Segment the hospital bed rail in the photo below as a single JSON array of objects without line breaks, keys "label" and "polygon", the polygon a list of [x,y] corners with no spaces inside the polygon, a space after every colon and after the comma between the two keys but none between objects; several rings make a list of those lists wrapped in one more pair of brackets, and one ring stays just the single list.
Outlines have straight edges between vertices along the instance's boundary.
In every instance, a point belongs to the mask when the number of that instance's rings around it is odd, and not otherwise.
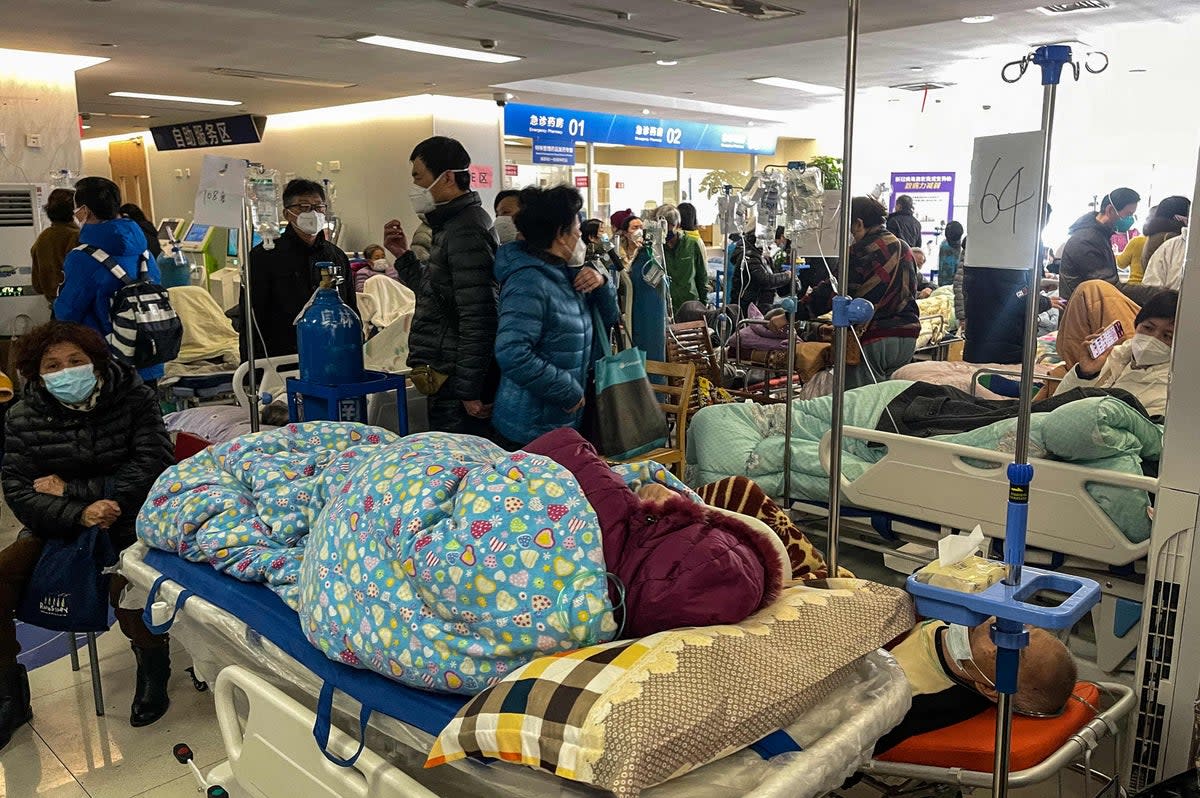
[{"label": "hospital bed rail", "polygon": [[[845,439],[886,446],[886,454],[854,481],[841,477],[842,490],[847,502],[859,508],[874,509],[957,529],[971,529],[978,524],[988,538],[1005,538],[1007,481],[1006,468],[1012,457],[1008,453],[854,427],[845,427]],[[1112,566],[1127,565],[1146,556],[1149,542],[1131,542],[1088,493],[1088,485],[1123,487],[1158,494],[1158,481],[1153,478],[1092,469],[1062,462],[1031,458],[1037,477],[1031,497],[1027,545]],[[829,471],[831,434],[823,436],[820,451],[822,465]],[[931,503],[928,493],[930,485],[937,485],[938,500]]]}]

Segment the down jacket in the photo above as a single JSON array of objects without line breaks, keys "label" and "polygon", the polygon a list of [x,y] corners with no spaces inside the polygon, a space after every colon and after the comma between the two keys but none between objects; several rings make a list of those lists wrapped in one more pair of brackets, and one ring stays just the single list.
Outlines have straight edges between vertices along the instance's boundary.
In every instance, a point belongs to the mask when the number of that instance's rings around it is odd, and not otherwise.
[{"label": "down jacket", "polygon": [[497,243],[492,231],[492,219],[483,208],[478,193],[471,191],[433,209],[426,217],[432,232],[432,243],[427,264],[423,264],[411,249],[394,263],[400,279],[416,294],[417,302],[410,335],[409,366],[426,365],[450,377],[437,395],[442,398],[491,401],[488,378],[494,367],[493,353],[497,321],[497,300],[493,269]]},{"label": "down jacket", "polygon": [[[89,504],[105,498],[116,501],[123,513],[110,532],[117,549],[133,543],[135,519],[154,481],[173,461],[172,447],[159,410],[155,393],[141,382],[130,368],[112,361],[104,375],[96,408],[87,413],[68,408],[52,397],[40,384],[28,383],[21,400],[7,415],[4,462],[0,470],[5,498],[20,522],[41,538],[70,537],[82,530],[78,519]],[[33,486],[35,479],[56,474],[67,484],[63,498],[36,492]]]},{"label": "down jacket", "polygon": [[886,224],[887,230],[913,248],[920,248],[922,244],[922,224],[911,211],[897,211],[892,213],[887,217]]},{"label": "down jacket", "polygon": [[772,262],[764,259],[763,254],[752,236],[746,235],[736,243],[730,258],[730,269],[733,274],[731,283],[734,300],[745,314],[752,303],[765,314],[773,305],[777,298],[790,291],[793,277],[790,271],[776,271]]},{"label": "down jacket", "polygon": [[[525,451],[550,458],[573,473],[600,521],[605,565],[624,588],[624,638],[636,638],[680,627],[736,624],[779,597],[785,579],[790,579],[791,567],[785,548],[776,534],[761,521],[694,502],[681,495],[662,504],[644,503],[575,430],[563,429],[547,434],[525,447]],[[615,585],[609,595],[615,609],[621,604]]]},{"label": "down jacket", "polygon": [[611,280],[588,296],[579,292],[572,285],[578,272],[552,256],[535,254],[521,241],[501,246],[496,258],[495,275],[501,286],[495,353],[501,376],[492,423],[500,434],[520,446],[544,433],[562,427],[578,427],[583,411],[568,412],[584,398],[594,342],[593,308],[598,311],[607,329],[616,323],[618,312]]},{"label": "down jacket", "polygon": [[[54,305],[54,316],[57,320],[74,322],[90,327],[106,337],[111,331],[111,306],[113,297],[121,286],[121,282],[93,257],[85,252],[75,250],[68,253],[64,262],[64,280]],[[137,223],[128,219],[118,218],[108,221],[84,225],[79,232],[79,243],[94,246],[110,255],[132,278],[136,279],[140,257],[147,252],[146,237]],[[145,380],[157,380],[164,375],[164,366],[160,364],[139,370],[140,376]],[[161,281],[161,273],[154,259],[150,257],[147,264],[150,281],[157,283]]]},{"label": "down jacket", "polygon": [[1098,221],[1095,213],[1087,213],[1070,226],[1071,237],[1063,248],[1060,269],[1060,282],[1059,291],[1061,298],[1069,300],[1075,290],[1081,283],[1095,279],[1118,285],[1119,279],[1117,265],[1111,242],[1113,228]]}]

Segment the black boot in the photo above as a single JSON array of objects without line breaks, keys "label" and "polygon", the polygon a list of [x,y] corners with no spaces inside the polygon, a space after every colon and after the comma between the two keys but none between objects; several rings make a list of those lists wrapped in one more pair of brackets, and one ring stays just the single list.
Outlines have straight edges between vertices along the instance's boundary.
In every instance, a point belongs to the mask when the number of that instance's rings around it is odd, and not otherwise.
[{"label": "black boot", "polygon": [[0,750],[7,746],[14,732],[33,717],[30,703],[30,692],[25,665],[12,664],[0,667]]},{"label": "black boot", "polygon": [[154,723],[166,713],[170,703],[167,688],[170,672],[170,658],[169,647],[165,646],[150,648],[132,647],[137,663],[136,685],[131,710],[130,724],[134,727],[143,727]]}]

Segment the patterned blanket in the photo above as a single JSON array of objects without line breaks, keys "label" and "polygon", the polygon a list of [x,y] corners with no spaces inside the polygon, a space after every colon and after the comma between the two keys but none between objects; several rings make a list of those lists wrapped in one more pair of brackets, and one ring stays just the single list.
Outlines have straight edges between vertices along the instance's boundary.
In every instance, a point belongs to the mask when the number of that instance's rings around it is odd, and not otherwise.
[{"label": "patterned blanket", "polygon": [[317,522],[330,497],[339,490],[366,453],[396,443],[400,438],[385,430],[345,423],[323,422],[294,425],[246,436],[207,449],[164,472],[152,488],[137,521],[138,536],[150,546],[176,553],[191,562],[206,562],[238,580],[268,584],[292,609],[298,609],[300,564],[304,555],[304,539]]}]

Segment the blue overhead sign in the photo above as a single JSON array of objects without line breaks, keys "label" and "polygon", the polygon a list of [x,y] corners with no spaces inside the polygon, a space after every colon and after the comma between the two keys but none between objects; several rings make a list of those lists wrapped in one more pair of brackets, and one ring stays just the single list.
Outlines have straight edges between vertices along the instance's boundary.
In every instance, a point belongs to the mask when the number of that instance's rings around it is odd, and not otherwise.
[{"label": "blue overhead sign", "polygon": [[188,123],[151,127],[150,131],[158,151],[185,150],[261,142],[267,118],[248,114]]},{"label": "blue overhead sign", "polygon": [[533,145],[532,161],[536,164],[546,164],[572,166],[576,163],[574,143],[565,140],[549,142],[534,138]]},{"label": "blue overhead sign", "polygon": [[577,142],[603,143],[693,151],[705,151],[768,155],[775,154],[776,136],[772,132],[750,128],[675,120],[655,119],[645,116],[631,116],[511,103],[505,106],[505,135],[533,138],[546,144],[559,143],[570,146]]}]

